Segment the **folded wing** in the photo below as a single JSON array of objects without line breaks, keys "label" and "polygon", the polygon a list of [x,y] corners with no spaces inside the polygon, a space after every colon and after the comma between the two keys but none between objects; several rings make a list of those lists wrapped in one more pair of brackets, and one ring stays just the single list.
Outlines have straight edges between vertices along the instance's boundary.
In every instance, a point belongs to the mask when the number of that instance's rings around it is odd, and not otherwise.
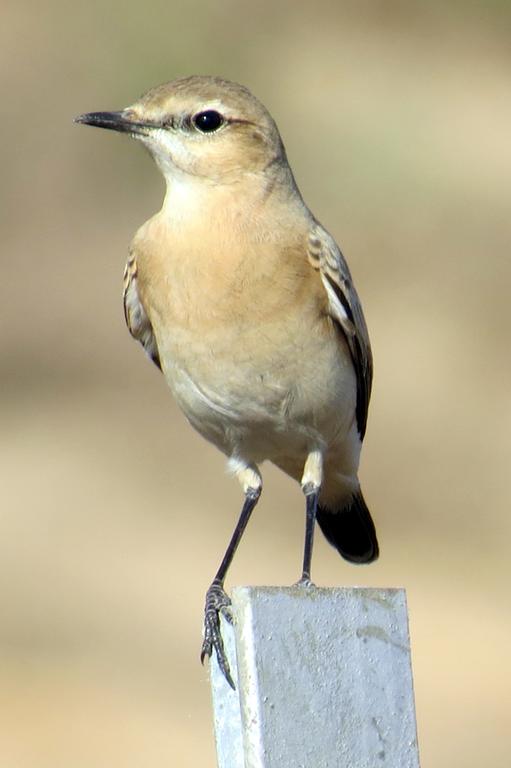
[{"label": "folded wing", "polygon": [[124,276],[124,285],[123,300],[126,323],[131,334],[135,339],[141,343],[150,359],[161,369],[160,357],[152,327],[139,296],[137,288],[137,267],[135,255],[131,254],[126,265]]},{"label": "folded wing", "polygon": [[342,253],[333,239],[319,224],[315,224],[309,235],[308,255],[311,262],[319,271],[328,297],[330,315],[346,338],[355,370],[357,383],[357,394],[356,417],[358,431],[362,440],[365,435],[373,372],[372,357],[368,333],[359,298],[353,284],[350,272]]}]

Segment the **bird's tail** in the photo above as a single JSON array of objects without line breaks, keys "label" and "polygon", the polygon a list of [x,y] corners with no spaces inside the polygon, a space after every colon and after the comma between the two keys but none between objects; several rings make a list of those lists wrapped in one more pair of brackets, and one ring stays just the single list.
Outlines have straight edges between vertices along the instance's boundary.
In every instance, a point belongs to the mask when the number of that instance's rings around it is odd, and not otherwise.
[{"label": "bird's tail", "polygon": [[320,505],[317,510],[317,521],[328,542],[337,549],[343,558],[353,563],[359,564],[372,562],[378,558],[379,550],[375,528],[372,518],[359,489],[343,506],[328,508]]}]

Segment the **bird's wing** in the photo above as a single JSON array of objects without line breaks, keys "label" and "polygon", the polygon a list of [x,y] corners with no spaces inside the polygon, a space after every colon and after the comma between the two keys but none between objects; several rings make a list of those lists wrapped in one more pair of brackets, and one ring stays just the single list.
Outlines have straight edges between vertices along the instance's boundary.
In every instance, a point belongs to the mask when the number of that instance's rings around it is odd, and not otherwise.
[{"label": "bird's wing", "polygon": [[126,265],[123,282],[124,282],[123,301],[125,318],[127,326],[132,336],[141,343],[150,359],[161,369],[160,357],[152,327],[143,305],[140,299],[137,287],[137,265],[135,255],[131,253]]},{"label": "bird's wing", "polygon": [[309,235],[308,254],[313,266],[319,270],[323,284],[327,294],[330,315],[343,333],[348,343],[356,375],[357,389],[356,417],[358,431],[362,440],[365,434],[369,402],[371,393],[373,369],[371,348],[367,329],[360,301],[354,287],[348,266],[334,239],[316,222]]}]

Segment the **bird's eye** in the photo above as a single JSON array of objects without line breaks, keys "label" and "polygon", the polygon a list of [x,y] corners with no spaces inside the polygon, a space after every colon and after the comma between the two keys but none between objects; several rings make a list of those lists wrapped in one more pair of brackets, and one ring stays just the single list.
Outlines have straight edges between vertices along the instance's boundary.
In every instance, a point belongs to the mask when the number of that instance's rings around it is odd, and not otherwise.
[{"label": "bird's eye", "polygon": [[206,110],[195,115],[192,119],[193,124],[200,132],[209,133],[216,131],[224,124],[225,120],[221,114],[214,110]]}]

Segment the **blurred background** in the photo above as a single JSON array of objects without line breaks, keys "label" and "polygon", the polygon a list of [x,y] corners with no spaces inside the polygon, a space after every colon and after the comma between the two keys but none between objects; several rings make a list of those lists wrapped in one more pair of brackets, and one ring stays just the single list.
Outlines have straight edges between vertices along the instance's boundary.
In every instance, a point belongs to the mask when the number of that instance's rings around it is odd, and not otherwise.
[{"label": "blurred background", "polygon": [[[348,565],[317,535],[313,576],[319,585],[406,586],[408,595],[422,768],[508,768],[511,703],[509,569],[509,342],[511,147],[511,5],[501,2],[233,2],[29,2],[4,0],[0,36],[2,97],[1,310],[0,764],[4,768],[97,768],[178,765],[186,768],[215,765],[207,671],[199,665],[203,599],[239,513],[241,495],[236,481],[225,474],[223,457],[194,433],[177,410],[161,376],[126,332],[121,305],[121,281],[128,245],[136,228],[160,207],[164,183],[146,153],[127,138],[74,125],[72,117],[86,111],[122,108],[157,83],[192,73],[218,74],[247,84],[269,108],[280,127],[299,186],[313,211],[335,236],[350,261],[371,332],[376,374],[361,473],[365,495],[377,521],[382,554],[378,564],[364,569]],[[301,489],[267,465],[264,495],[232,567],[229,584],[290,584],[299,576],[304,520]]]}]

